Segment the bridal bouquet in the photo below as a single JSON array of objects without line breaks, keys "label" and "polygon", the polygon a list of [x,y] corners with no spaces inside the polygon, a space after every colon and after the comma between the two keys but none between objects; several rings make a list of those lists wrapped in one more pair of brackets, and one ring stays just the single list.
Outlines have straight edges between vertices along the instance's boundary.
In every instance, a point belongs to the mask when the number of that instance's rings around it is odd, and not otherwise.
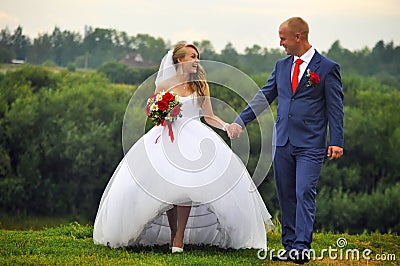
[{"label": "bridal bouquet", "polygon": [[[167,92],[163,91],[157,93],[153,95],[147,100],[146,111],[146,115],[152,120],[154,124],[158,125],[167,126],[169,130],[169,135],[173,143],[174,138],[172,130],[171,123],[177,119],[177,118],[182,116],[181,112],[181,108],[182,104],[179,100],[179,96],[173,92]],[[158,137],[156,141],[157,143]]]}]

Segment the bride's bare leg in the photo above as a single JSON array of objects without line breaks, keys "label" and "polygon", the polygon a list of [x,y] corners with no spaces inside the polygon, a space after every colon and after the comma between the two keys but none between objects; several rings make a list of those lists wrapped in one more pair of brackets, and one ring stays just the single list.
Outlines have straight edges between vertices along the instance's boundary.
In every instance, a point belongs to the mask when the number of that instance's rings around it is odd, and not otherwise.
[{"label": "bride's bare leg", "polygon": [[173,242],[173,246],[176,247],[183,247],[183,243],[184,233],[188,219],[190,213],[191,207],[192,206],[178,206],[177,209],[177,219],[178,225],[174,241]]},{"label": "bride's bare leg", "polygon": [[166,212],[168,220],[170,226],[171,236],[171,240],[170,245],[172,248],[173,243],[177,230],[177,220],[178,222],[177,215],[177,207],[175,204],[174,207]]}]

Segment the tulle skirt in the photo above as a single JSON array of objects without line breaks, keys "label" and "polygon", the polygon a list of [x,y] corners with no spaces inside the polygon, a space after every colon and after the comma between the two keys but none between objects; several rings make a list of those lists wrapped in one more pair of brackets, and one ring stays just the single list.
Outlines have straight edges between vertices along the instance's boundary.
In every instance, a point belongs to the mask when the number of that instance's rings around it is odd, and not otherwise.
[{"label": "tulle skirt", "polygon": [[93,238],[95,243],[109,246],[115,248],[142,245],[161,245],[170,243],[170,232],[166,212],[175,205],[192,205],[185,233],[184,244],[198,244],[213,245],[223,248],[267,248],[266,232],[273,227],[270,215],[246,168],[242,162],[216,133],[197,119],[179,119],[173,123],[171,128],[160,126],[154,127],[134,144],[117,167],[103,194],[94,224]]}]

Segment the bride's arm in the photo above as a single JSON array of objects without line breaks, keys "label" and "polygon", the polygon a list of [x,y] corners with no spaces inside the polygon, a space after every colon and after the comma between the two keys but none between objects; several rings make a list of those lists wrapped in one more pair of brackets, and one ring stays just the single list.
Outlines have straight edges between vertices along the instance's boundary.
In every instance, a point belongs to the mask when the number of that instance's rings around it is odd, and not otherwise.
[{"label": "bride's arm", "polygon": [[225,122],[213,113],[212,104],[211,106],[210,94],[208,85],[206,85],[205,95],[205,99],[202,106],[202,110],[204,117],[204,118],[207,123],[208,124],[212,126],[220,129],[226,131],[226,128],[229,124]]}]

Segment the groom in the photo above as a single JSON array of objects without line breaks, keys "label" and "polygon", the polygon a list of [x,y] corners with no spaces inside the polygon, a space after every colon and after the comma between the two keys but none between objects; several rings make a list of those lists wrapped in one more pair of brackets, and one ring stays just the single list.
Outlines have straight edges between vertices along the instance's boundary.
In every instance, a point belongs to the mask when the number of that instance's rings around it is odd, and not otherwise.
[{"label": "groom", "polygon": [[[326,153],[331,160],[339,159],[343,153],[344,125],[343,95],[339,65],[318,53],[308,42],[309,25],[301,18],[295,17],[283,22],[279,28],[280,46],[284,47],[288,57],[277,61],[274,69],[266,84],[227,129],[230,138],[238,137],[242,132],[244,127],[266,108],[266,100],[269,104],[278,97],[277,116],[275,126],[275,134],[276,146],[273,165],[277,192],[281,210],[282,240],[285,252],[272,259],[276,260],[293,261],[300,264],[310,261],[308,251],[311,247],[312,237],[316,208],[316,187]],[[326,151],[328,125],[329,127],[329,145]]]}]

